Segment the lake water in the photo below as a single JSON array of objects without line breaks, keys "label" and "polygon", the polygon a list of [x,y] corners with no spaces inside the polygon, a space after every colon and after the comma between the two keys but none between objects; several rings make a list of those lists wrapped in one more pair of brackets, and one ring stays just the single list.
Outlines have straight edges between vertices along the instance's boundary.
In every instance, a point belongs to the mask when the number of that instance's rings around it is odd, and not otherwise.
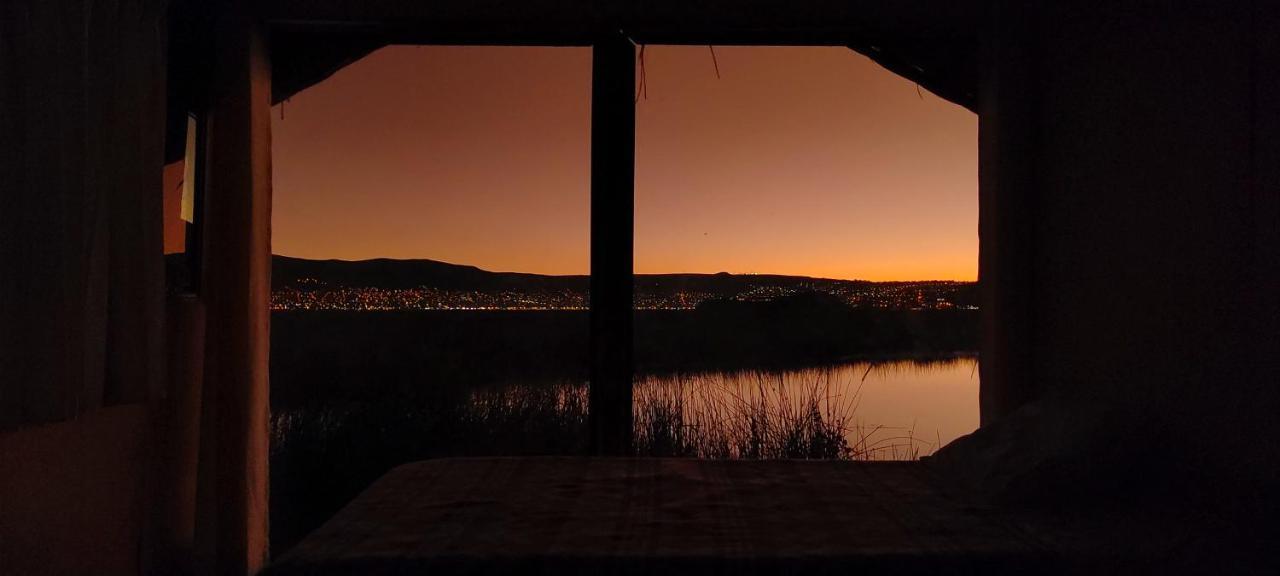
[{"label": "lake water", "polygon": [[[699,432],[719,428],[742,444],[742,435],[761,435],[761,429],[789,437],[807,434],[818,421],[821,429],[842,434],[854,457],[869,459],[905,459],[927,454],[978,427],[978,358],[959,357],[940,360],[899,360],[849,363],[825,367],[782,371],[712,372],[638,377],[634,388],[638,443],[644,443],[646,429],[652,427],[655,418],[661,426],[674,419],[685,428]],[[743,456],[730,449],[727,454],[713,449],[708,456]]]}]

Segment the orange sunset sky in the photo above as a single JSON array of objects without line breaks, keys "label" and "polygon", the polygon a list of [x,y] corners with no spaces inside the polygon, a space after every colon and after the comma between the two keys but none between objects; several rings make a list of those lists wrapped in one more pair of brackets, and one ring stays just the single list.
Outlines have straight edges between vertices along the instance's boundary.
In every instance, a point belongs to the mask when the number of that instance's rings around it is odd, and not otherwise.
[{"label": "orange sunset sky", "polygon": [[[843,48],[715,47],[719,79],[708,47],[647,46],[645,53],[647,96],[637,102],[635,268],[638,273],[683,272],[773,273],[870,280],[946,279],[975,280],[977,273],[977,116],[888,72],[861,55]],[[427,258],[499,270],[571,275],[588,273],[590,94],[590,49],[580,48],[452,47],[391,47],[379,51],[293,98],[273,113],[274,253],[309,258]]]}]

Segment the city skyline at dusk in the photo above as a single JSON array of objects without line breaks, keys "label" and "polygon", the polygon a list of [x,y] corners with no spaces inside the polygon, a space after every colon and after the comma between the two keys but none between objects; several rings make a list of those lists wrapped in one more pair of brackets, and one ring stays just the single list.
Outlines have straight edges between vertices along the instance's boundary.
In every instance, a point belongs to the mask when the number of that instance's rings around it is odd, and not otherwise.
[{"label": "city skyline at dusk", "polygon": [[[645,47],[645,93],[637,101],[635,269],[637,273],[763,273],[864,280],[975,280],[977,275],[977,118],[971,112],[942,100],[846,48],[716,47],[714,61],[708,47]],[[274,253],[313,259],[423,258],[472,265],[489,270],[558,274],[588,273],[590,50],[573,48],[391,47],[377,52],[288,101],[273,114]]]}]

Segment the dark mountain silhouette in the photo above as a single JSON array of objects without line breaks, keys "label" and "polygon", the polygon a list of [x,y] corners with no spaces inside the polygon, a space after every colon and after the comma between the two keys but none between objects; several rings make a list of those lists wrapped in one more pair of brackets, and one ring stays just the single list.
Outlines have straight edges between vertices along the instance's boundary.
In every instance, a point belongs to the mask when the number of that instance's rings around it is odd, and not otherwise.
[{"label": "dark mountain silhouette", "polygon": [[425,286],[447,289],[484,291],[507,289],[585,289],[588,284],[587,276],[554,276],[534,274],[486,271],[476,267],[423,259],[406,260],[378,259],[353,261],[337,260],[312,260],[275,255],[273,259],[272,288],[305,286],[315,284],[333,288],[344,287],[373,287],[387,289],[404,289]]},{"label": "dark mountain silhouette", "polygon": [[[273,259],[273,288],[298,287],[314,284],[329,287],[374,287],[388,289],[401,289],[425,286],[448,289],[485,291],[508,289],[540,290],[553,289],[587,289],[588,277],[584,275],[557,276],[525,273],[493,272],[470,266],[423,259],[406,260],[380,259],[354,261],[334,260],[312,260],[276,255]],[[636,288],[653,293],[684,291],[735,294],[754,286],[766,285],[783,287],[807,285],[834,285],[853,286],[874,284],[870,281],[829,279],[783,275],[744,275],[721,272],[713,274],[680,273],[676,274],[636,274]]]}]

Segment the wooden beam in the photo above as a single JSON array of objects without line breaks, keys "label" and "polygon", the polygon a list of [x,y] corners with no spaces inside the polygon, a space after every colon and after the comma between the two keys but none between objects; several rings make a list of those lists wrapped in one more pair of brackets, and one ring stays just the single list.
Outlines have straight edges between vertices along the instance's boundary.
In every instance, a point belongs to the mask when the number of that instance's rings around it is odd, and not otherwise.
[{"label": "wooden beam", "polygon": [[277,85],[275,97],[279,101],[321,80],[338,69],[380,47],[391,44],[546,46],[592,46],[600,29],[619,30],[636,44],[712,45],[783,45],[848,46],[942,97],[975,110],[978,1],[970,0],[940,3],[932,0],[817,0],[801,3],[778,0],[650,0],[640,3],[611,0],[435,0],[271,0],[261,9],[272,26]]},{"label": "wooden beam", "polygon": [[593,48],[592,83],[590,268],[590,369],[589,414],[592,452],[601,455],[628,455],[631,449],[632,421],[633,268],[634,170],[635,112],[635,55],[632,43],[619,32],[611,32],[599,40]]},{"label": "wooden beam", "polygon": [[980,421],[985,427],[1039,396],[1034,372],[1032,306],[1034,301],[1032,276],[1036,262],[1035,233],[1036,214],[1038,133],[1036,128],[1038,99],[1032,8],[1015,0],[992,3],[990,42],[982,47],[986,73],[979,98],[979,285],[981,314]]},{"label": "wooden beam", "polygon": [[206,304],[206,345],[196,537],[201,564],[216,574],[254,574],[267,562],[268,432],[268,378],[271,196],[270,145],[270,67],[264,28],[248,13],[246,0],[240,0],[218,18],[208,130],[207,197],[205,201],[203,294]]},{"label": "wooden beam", "polygon": [[649,0],[640,4],[601,0],[357,0],[271,0],[263,7],[265,19],[276,25],[320,25],[382,33],[391,43],[534,45],[590,45],[605,22],[622,31],[635,42],[659,44],[818,45],[844,45],[852,39],[896,38],[973,39],[978,1],[939,2],[935,0],[812,0],[801,3],[785,0]]}]

